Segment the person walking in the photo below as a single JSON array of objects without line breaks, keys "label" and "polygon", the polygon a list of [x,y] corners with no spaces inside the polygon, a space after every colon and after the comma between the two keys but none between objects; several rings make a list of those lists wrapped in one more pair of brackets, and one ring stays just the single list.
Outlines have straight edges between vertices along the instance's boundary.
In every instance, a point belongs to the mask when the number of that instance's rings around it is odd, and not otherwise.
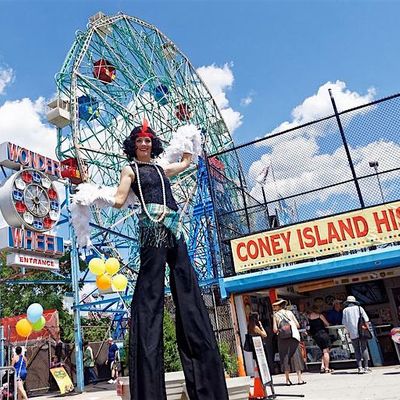
[{"label": "person walking", "polygon": [[116,381],[118,373],[118,363],[117,365],[118,359],[117,360],[118,351],[118,347],[114,342],[113,338],[109,337],[107,341],[109,346],[108,350],[108,354],[106,362],[106,365],[108,365],[110,372],[111,379],[107,382],[110,384],[114,384]]},{"label": "person walking", "polygon": [[288,386],[293,384],[290,379],[290,372],[293,371],[297,372],[298,386],[306,383],[302,378],[302,372],[304,369],[304,361],[301,354],[300,345],[299,323],[292,312],[285,309],[287,301],[283,299],[279,299],[272,304],[274,313],[273,316],[273,330],[278,336],[278,348],[280,359],[281,367],[285,374],[286,384]]},{"label": "person walking", "polygon": [[[260,336],[262,340],[264,348],[265,354],[267,354],[265,350],[265,341],[267,337],[267,334],[265,330],[262,325],[261,321],[259,319],[259,314],[256,312],[251,312],[249,315],[249,321],[247,329],[249,335],[254,336]],[[258,370],[256,361],[256,357],[254,347],[252,341],[251,343],[251,347],[253,356],[255,377],[256,376],[258,376]]]},{"label": "person walking", "polygon": [[84,354],[83,361],[84,369],[85,385],[89,384],[90,383],[96,384],[98,379],[94,369],[95,365],[94,354],[93,356],[93,351],[88,341],[84,341]]},{"label": "person walking", "polygon": [[359,336],[359,321],[361,316],[363,318],[367,325],[369,325],[369,317],[363,308],[354,296],[348,296],[344,304],[346,307],[343,311],[343,317],[342,322],[348,332],[354,347],[358,370],[358,374],[363,374],[367,372],[372,372],[368,365],[369,359],[369,355],[367,347],[368,339]]},{"label": "person walking", "polygon": [[27,394],[24,387],[24,383],[27,377],[27,362],[26,358],[22,353],[22,348],[18,345],[15,350],[15,354],[12,361],[11,365],[15,368],[17,380],[17,386],[18,398],[23,400],[27,400],[28,398]]},{"label": "person walking", "polygon": [[195,149],[200,149],[200,131],[194,126],[187,125],[178,128],[176,140],[183,139],[175,148],[181,152],[170,152],[170,163],[164,166],[158,165],[155,160],[163,151],[162,142],[144,119],[143,125],[134,128],[123,144],[125,154],[131,163],[122,169],[120,182],[115,196],[104,196],[103,201],[116,208],[122,208],[132,190],[139,199],[142,211],[139,217],[140,237],[140,269],[131,306],[131,318],[129,342],[129,371],[131,400],[166,400],[163,353],[163,318],[165,267],[167,262],[170,269],[170,288],[176,307],[176,328],[177,342],[189,396],[193,400],[228,400],[224,371],[213,329],[199,287],[196,275],[190,260],[182,231],[179,209],[173,195],[169,178],[180,174],[191,165],[193,154],[197,155]]},{"label": "person walking", "polygon": [[326,329],[329,325],[329,324],[325,317],[321,314],[318,305],[313,305],[311,311],[308,316],[309,326],[309,332],[315,342],[322,352],[321,365],[320,373],[330,373],[334,370],[329,368],[330,360],[330,353],[331,341],[327,329]]}]

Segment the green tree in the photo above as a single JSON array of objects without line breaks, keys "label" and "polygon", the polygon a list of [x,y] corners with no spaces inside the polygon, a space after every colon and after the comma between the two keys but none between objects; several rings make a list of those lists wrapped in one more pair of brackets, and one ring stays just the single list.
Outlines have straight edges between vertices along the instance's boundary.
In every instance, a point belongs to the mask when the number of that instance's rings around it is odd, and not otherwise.
[{"label": "green tree", "polygon": [[222,341],[219,345],[219,349],[221,357],[224,367],[225,371],[231,376],[236,376],[238,371],[238,367],[236,355],[231,352],[230,349],[228,342]]},{"label": "green tree", "polygon": [[165,372],[172,372],[182,370],[182,367],[177,346],[176,337],[175,324],[173,319],[170,313],[166,309],[164,312],[164,322],[163,326],[164,344],[164,364]]}]

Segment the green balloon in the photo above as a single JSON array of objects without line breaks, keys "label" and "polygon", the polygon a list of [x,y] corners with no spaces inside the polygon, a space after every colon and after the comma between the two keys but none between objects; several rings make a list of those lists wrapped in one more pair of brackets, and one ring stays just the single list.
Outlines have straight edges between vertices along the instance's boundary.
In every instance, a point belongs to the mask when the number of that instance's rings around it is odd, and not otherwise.
[{"label": "green balloon", "polygon": [[32,327],[33,331],[37,332],[41,330],[42,330],[46,323],[46,321],[44,317],[42,315],[41,318],[39,320],[32,324]]}]

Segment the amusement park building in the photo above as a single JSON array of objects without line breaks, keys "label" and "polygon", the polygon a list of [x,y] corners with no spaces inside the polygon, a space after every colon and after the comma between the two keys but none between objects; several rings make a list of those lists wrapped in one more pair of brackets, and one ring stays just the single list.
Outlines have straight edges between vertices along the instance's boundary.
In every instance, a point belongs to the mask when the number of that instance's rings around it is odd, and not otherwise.
[{"label": "amusement park building", "polygon": [[[257,311],[267,332],[270,366],[274,363],[276,347],[272,330],[272,303],[277,297],[286,299],[303,327],[302,339],[308,366],[319,365],[321,352],[307,333],[306,313],[315,304],[328,317],[335,300],[344,301],[349,294],[355,296],[367,311],[374,326],[375,338],[368,343],[373,365],[397,363],[396,351],[390,336],[391,329],[400,324],[400,193],[398,184],[400,179],[400,144],[398,139],[400,94],[349,110],[338,112],[332,95],[333,115],[283,132],[273,133],[261,139],[209,157],[217,222],[224,268],[224,277],[221,282],[222,297],[229,297],[236,331],[240,332],[237,342],[244,343],[249,312]],[[333,341],[331,359],[336,367],[354,365],[354,349],[339,319],[331,322],[329,332]],[[223,161],[234,152],[242,168],[237,181],[229,179],[229,164]],[[242,352],[240,348],[248,372],[252,370],[251,353]]]}]

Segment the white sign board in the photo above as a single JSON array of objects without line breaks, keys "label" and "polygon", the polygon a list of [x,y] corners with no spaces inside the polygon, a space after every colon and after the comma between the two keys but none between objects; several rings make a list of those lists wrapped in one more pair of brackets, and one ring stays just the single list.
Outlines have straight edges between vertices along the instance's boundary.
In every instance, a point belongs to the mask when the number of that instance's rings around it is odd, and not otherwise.
[{"label": "white sign board", "polygon": [[262,338],[259,336],[253,336],[252,338],[257,362],[259,372],[262,383],[264,385],[270,384],[272,379],[270,373],[266,357],[264,350],[264,347],[262,342]]},{"label": "white sign board", "polygon": [[7,265],[10,266],[30,268],[45,270],[59,270],[59,261],[56,259],[43,257],[36,255],[17,253],[12,253],[7,255]]}]

